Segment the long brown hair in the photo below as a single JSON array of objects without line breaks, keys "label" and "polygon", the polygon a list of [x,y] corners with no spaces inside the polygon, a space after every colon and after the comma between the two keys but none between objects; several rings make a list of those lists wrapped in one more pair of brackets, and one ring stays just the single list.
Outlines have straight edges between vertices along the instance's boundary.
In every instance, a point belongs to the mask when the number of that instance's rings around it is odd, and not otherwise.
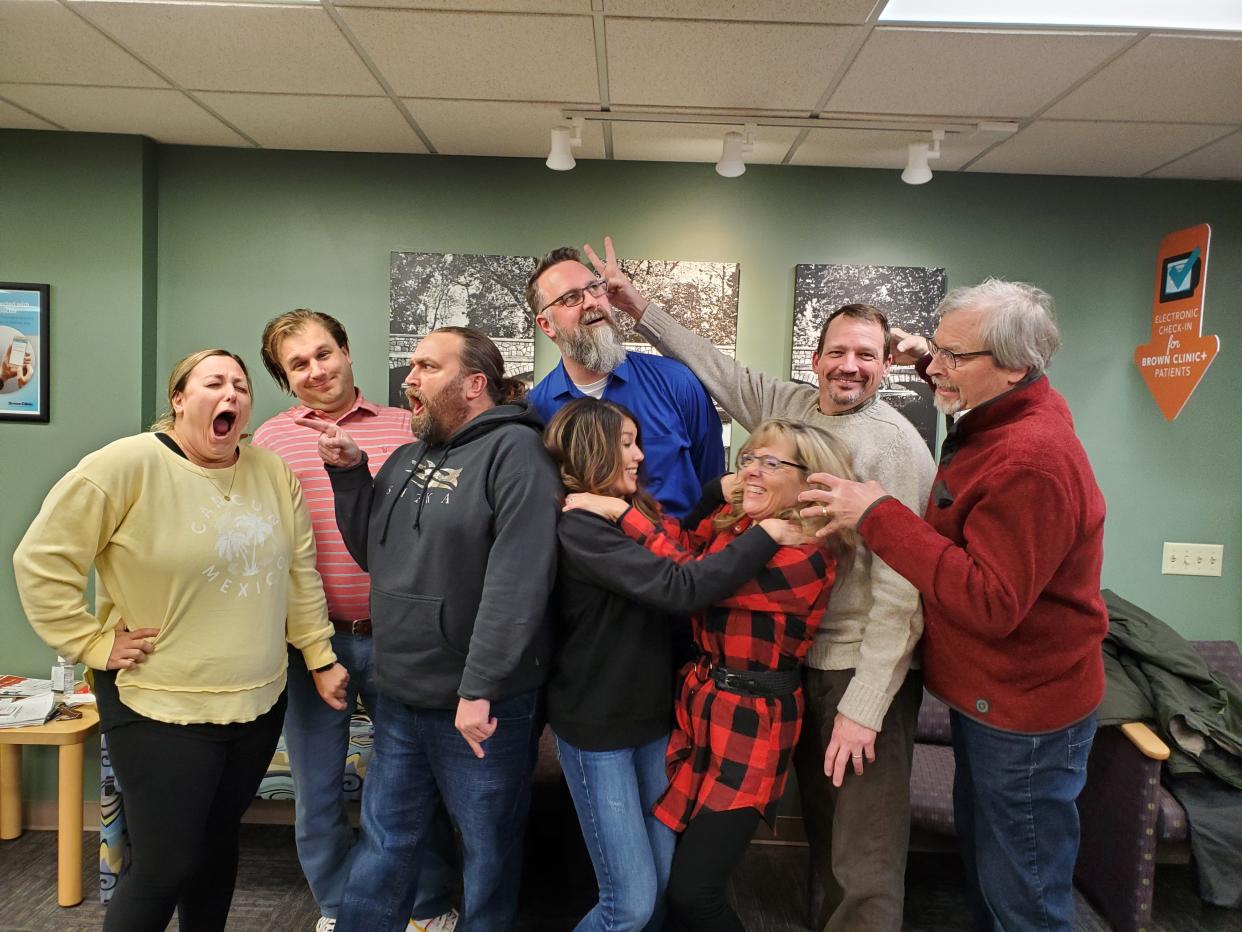
[{"label": "long brown hair", "polygon": [[[806,473],[825,472],[847,480],[854,480],[849,449],[838,438],[803,422],[774,417],[759,424],[740,450],[739,455],[776,442],[784,442],[794,449],[796,458],[806,469]],[[838,577],[848,564],[859,539],[857,531],[842,529],[822,539],[819,546],[838,558]],[[802,503],[796,502],[772,517],[798,522],[809,536],[827,524],[827,519],[820,516],[808,518],[801,515]],[[730,528],[746,516],[742,509],[742,491],[740,482],[731,499],[729,510],[720,514],[713,522],[718,529]]]},{"label": "long brown hair", "polygon": [[434,329],[431,333],[447,333],[461,337],[462,343],[459,358],[463,375],[477,373],[484,375],[487,380],[487,393],[495,405],[506,404],[525,397],[527,392],[525,383],[518,378],[504,376],[504,358],[495,343],[481,330],[471,327],[445,326]]},{"label": "long brown hair", "polygon": [[[558,467],[562,483],[569,492],[587,492],[615,497],[615,488],[623,472],[621,453],[621,433],[626,420],[633,422],[636,428],[636,442],[641,448],[641,428],[636,417],[625,407],[614,402],[587,397],[582,397],[569,402],[555,414],[545,429],[544,444]],[[640,486],[630,499],[632,505],[652,521],[660,522],[659,504]]]}]

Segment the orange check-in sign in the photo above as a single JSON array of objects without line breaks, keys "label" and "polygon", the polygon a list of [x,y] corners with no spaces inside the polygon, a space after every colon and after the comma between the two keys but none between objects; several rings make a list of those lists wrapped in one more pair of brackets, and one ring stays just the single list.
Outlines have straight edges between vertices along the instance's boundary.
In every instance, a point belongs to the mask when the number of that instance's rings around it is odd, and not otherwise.
[{"label": "orange check-in sign", "polygon": [[1172,420],[1179,415],[1219,351],[1219,336],[1202,334],[1211,226],[1201,224],[1168,235],[1162,240],[1157,259],[1150,342],[1136,348],[1134,359],[1148,388],[1167,420]]}]

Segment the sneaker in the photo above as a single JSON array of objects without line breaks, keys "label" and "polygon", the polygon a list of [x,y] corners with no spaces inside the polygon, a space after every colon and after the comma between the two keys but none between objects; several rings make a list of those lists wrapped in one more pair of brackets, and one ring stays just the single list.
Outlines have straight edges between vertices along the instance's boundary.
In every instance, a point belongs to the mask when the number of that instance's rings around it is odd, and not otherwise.
[{"label": "sneaker", "polygon": [[407,928],[407,932],[454,932],[460,917],[456,908],[452,908],[440,916],[423,920],[410,918]]},{"label": "sneaker", "polygon": [[334,932],[336,921],[334,917],[321,916],[315,927],[315,932]]}]

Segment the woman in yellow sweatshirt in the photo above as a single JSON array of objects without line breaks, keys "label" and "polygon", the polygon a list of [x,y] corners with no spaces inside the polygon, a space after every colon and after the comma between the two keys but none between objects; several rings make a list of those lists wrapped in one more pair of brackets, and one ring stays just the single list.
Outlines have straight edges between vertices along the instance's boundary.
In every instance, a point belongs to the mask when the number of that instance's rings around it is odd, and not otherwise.
[{"label": "woman in yellow sweatshirt", "polygon": [[[127,826],[134,855],[109,904],[104,930],[164,930],[177,907],[182,929],[223,930],[236,876],[238,825],[272,757],[283,722],[287,644],[301,651],[325,703],[343,709],[347,672],[336,662],[310,525],[298,481],[275,453],[239,444],[251,412],[250,382],[242,359],[222,349],[193,352],[176,364],[169,380],[169,412],[147,433],[120,439],[87,456],[53,487],[13,557],[23,607],[33,628],[57,653],[94,669],[102,731],[107,733],[111,761],[125,795]],[[95,614],[85,604],[87,575],[93,563],[99,576]]]}]

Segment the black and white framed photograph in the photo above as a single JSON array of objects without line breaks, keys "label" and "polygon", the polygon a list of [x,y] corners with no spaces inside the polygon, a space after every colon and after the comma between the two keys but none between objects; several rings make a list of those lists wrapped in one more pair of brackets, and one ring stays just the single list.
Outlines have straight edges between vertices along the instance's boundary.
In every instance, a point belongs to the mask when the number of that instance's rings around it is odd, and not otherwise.
[{"label": "black and white framed photograph", "polygon": [[[884,312],[891,326],[922,335],[930,335],[935,329],[935,309],[946,293],[947,275],[943,268],[799,264],[795,269],[794,308],[791,371],[791,378],[818,386],[818,379],[812,367],[811,358],[816,349],[823,321],[837,308],[850,303],[870,304]],[[934,455],[935,449],[937,415],[933,405],[931,388],[916,374],[913,366],[893,365],[880,392],[881,397],[903,413],[915,426]]]},{"label": "black and white framed photograph", "polygon": [[[390,266],[389,405],[407,407],[401,387],[413,349],[428,332],[442,326],[473,326],[489,334],[505,358],[506,373],[533,384],[535,325],[525,299],[525,284],[538,261],[535,257],[393,252]],[[718,349],[733,357],[736,347],[739,282],[739,264],[656,259],[622,259],[619,265],[643,295],[663,305],[678,322],[708,337]],[[635,334],[633,322],[624,314],[616,313],[627,351],[654,353],[654,348]],[[731,438],[729,416],[720,410],[724,430],[723,441],[727,449]]]},{"label": "black and white framed photograph", "polygon": [[49,388],[50,384],[48,339],[50,307],[50,285],[42,284],[0,282],[0,420],[50,423]]}]

